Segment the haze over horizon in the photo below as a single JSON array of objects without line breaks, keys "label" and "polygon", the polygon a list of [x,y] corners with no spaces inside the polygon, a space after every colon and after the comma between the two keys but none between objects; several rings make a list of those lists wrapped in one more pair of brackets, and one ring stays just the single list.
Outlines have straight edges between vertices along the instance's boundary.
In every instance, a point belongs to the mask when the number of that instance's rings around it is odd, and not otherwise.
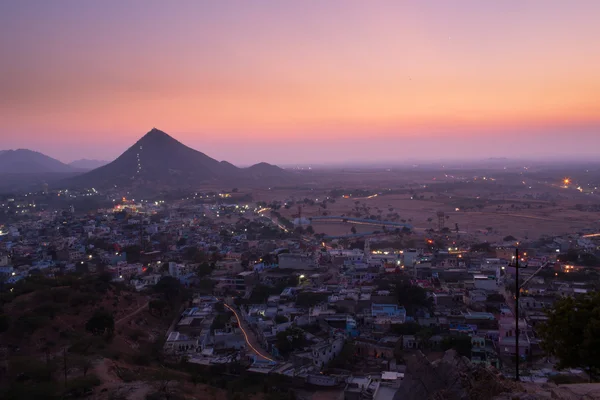
[{"label": "haze over horizon", "polygon": [[0,149],[29,148],[66,162],[83,158],[113,160],[154,126],[187,145],[217,159],[244,166],[261,161],[283,165],[413,160],[564,157],[597,158],[600,147],[600,48],[599,1],[522,1],[486,2],[467,0],[449,3],[430,0],[409,4],[400,1],[260,2],[227,1],[213,2],[183,1],[177,7],[158,1],[49,2],[25,0],[0,4],[0,44],[3,56],[0,78]]}]

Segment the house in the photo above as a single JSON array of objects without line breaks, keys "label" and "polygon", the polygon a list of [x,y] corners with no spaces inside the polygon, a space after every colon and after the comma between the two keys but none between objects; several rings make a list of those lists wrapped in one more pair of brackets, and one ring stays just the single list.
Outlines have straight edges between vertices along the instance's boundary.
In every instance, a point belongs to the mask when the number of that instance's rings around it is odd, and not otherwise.
[{"label": "house", "polygon": [[464,303],[468,306],[471,306],[477,303],[481,303],[485,302],[487,298],[487,295],[486,291],[482,290],[470,290],[464,294],[463,299]]},{"label": "house", "polygon": [[491,365],[497,368],[501,366],[495,350],[493,346],[492,341],[481,336],[476,335],[472,335],[471,340],[471,362],[476,364],[480,364]]},{"label": "house", "polygon": [[228,323],[224,329],[214,331],[214,336],[213,340],[215,349],[231,349],[240,350],[246,347],[246,343],[244,337],[240,329],[234,328]]},{"label": "house", "polygon": [[341,351],[343,347],[344,343],[344,339],[340,337],[336,338],[330,339],[326,342],[322,343],[312,346],[311,351],[313,359],[313,363],[316,367],[321,368],[325,366],[335,358]]},{"label": "house", "polygon": [[130,284],[135,287],[136,291],[140,291],[145,289],[146,288],[151,287],[157,284],[159,280],[163,277],[162,276],[158,274],[153,274],[149,275],[143,276],[137,279],[130,280]]},{"label": "house", "polygon": [[395,304],[377,304],[373,303],[371,306],[371,317],[395,317],[406,318],[406,309],[402,306]]},{"label": "house", "polygon": [[[517,324],[513,318],[502,317],[499,322],[499,338],[498,345],[500,354],[513,356],[517,354],[516,337],[516,330]],[[531,348],[530,340],[527,334],[527,322],[521,318],[518,323],[519,329],[519,345],[518,352],[521,357],[526,357],[530,354]]]},{"label": "house", "polygon": [[196,350],[199,345],[198,340],[187,336],[179,332],[171,332],[168,337],[165,343],[164,348],[165,352],[169,353],[186,352],[192,350]]},{"label": "house", "polygon": [[278,255],[278,263],[280,269],[309,270],[319,268],[315,261],[314,257],[308,254],[287,253],[283,253]]}]

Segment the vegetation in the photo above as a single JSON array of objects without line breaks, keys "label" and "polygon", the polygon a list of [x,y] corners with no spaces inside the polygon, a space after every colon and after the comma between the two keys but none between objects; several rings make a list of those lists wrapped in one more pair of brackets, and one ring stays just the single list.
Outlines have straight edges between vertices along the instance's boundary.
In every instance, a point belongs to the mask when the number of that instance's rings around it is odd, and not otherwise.
[{"label": "vegetation", "polygon": [[353,342],[347,341],[342,348],[339,354],[329,363],[328,368],[347,369],[349,365],[355,364],[355,359],[356,347]]},{"label": "vegetation", "polygon": [[431,297],[429,297],[427,291],[419,286],[404,282],[400,282],[395,285],[394,292],[400,305],[404,306],[408,315],[414,315],[418,309],[423,309],[431,310],[433,307],[433,302]]},{"label": "vegetation", "polygon": [[298,294],[296,301],[296,305],[300,307],[313,307],[327,300],[327,294],[321,293],[302,292]]},{"label": "vegetation", "polygon": [[443,338],[441,345],[443,350],[445,351],[450,349],[454,349],[459,355],[471,358],[471,354],[472,344],[471,337],[467,335],[453,335]]},{"label": "vegetation", "polygon": [[112,335],[114,332],[114,327],[115,323],[112,314],[109,313],[103,310],[97,310],[94,314],[88,321],[85,326],[86,330],[90,332],[95,335]]},{"label": "vegetation", "polygon": [[470,251],[475,252],[491,253],[492,249],[490,243],[484,242],[483,243],[473,244],[470,249]]},{"label": "vegetation", "polygon": [[558,361],[556,367],[560,369],[569,368],[584,368],[588,373],[591,380],[596,377],[600,368],[600,293],[573,298],[569,297],[559,299],[547,313],[549,318],[537,331],[542,341],[542,348],[549,354],[556,357]]},{"label": "vegetation", "polygon": [[276,337],[276,346],[279,352],[282,356],[286,356],[294,350],[303,348],[306,344],[306,340],[305,333],[302,329],[295,327],[291,327],[283,331],[278,333]]}]

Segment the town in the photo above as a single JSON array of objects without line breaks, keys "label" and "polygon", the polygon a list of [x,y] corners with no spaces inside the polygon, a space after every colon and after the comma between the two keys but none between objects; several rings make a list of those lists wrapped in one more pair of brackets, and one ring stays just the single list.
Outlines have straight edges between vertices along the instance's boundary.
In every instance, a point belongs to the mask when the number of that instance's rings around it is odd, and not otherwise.
[{"label": "town", "polygon": [[[434,215],[439,226],[417,231],[410,223],[344,216],[329,223],[346,226],[347,235],[320,234],[320,217],[300,215],[307,199],[278,202],[253,201],[245,191],[194,192],[178,198],[143,200],[126,199],[126,193],[101,194],[94,189],[82,192],[44,191],[5,199],[6,207],[18,217],[0,227],[0,265],[4,307],[12,316],[2,315],[4,360],[20,352],[23,339],[36,337],[36,330],[44,330],[44,323],[29,320],[50,313],[55,321],[62,310],[39,307],[22,315],[12,306],[38,280],[103,279],[130,293],[128,302],[115,297],[115,302],[94,312],[108,312],[112,321],[105,329],[129,330],[128,347],[139,349],[138,336],[158,346],[163,358],[172,364],[185,363],[193,368],[241,368],[254,376],[280,376],[289,386],[308,393],[332,393],[346,399],[394,399],[412,362],[426,365],[452,357],[508,377],[517,375],[517,360],[522,381],[543,382],[560,379],[587,380],[584,369],[558,371],[541,342],[537,327],[549,319],[546,311],[559,299],[597,291],[600,235],[589,231],[551,237],[522,239],[509,236],[488,243],[446,227],[444,214]],[[73,206],[59,208],[48,205],[48,198],[68,198],[101,196],[110,206],[82,213]],[[150,325],[146,315],[167,317],[165,329]],[[350,197],[346,194],[334,192],[322,199],[324,205]],[[354,226],[376,224],[378,231],[358,233]],[[287,219],[281,211],[299,211]],[[58,351],[58,342],[45,351]]]}]

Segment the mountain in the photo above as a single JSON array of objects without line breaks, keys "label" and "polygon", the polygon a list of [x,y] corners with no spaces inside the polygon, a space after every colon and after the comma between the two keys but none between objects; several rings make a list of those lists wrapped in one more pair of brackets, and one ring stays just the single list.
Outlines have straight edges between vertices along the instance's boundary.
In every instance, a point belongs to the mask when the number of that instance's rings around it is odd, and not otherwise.
[{"label": "mountain", "polygon": [[105,165],[109,163],[108,161],[91,159],[80,159],[67,164],[74,168],[87,171],[95,169]]},{"label": "mountain", "polygon": [[4,150],[0,152],[0,174],[31,174],[62,173],[76,172],[76,169],[55,159],[35,151],[24,149],[18,149],[16,150]]},{"label": "mountain", "polygon": [[229,162],[216,160],[181,143],[164,132],[154,128],[139,140],[114,161],[103,166],[66,181],[65,184],[77,186],[95,187],[122,186],[141,186],[157,188],[186,187],[206,183],[247,183],[267,177],[274,178],[287,176],[287,172],[282,170],[277,167],[262,163],[246,169],[239,168]]},{"label": "mountain", "polygon": [[262,162],[251,166],[245,169],[245,173],[249,175],[254,178],[274,178],[284,177],[288,175],[289,173],[279,167],[265,162]]}]

